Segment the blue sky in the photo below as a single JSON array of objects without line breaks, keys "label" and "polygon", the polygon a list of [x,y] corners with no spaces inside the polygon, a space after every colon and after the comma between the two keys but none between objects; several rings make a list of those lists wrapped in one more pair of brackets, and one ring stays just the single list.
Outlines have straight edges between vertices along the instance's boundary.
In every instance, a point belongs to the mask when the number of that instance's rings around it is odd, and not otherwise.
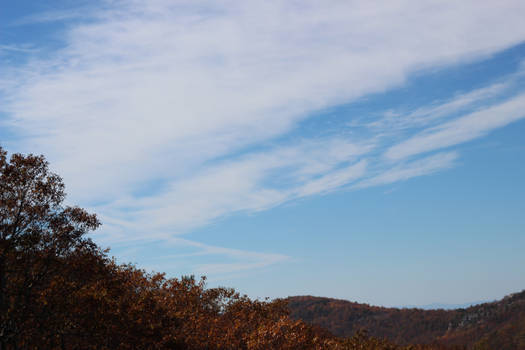
[{"label": "blue sky", "polygon": [[149,270],[164,271],[174,277],[184,274],[207,275],[210,286],[227,285],[254,297],[283,297],[300,294],[319,295],[392,306],[491,300],[525,288],[525,184],[525,28],[522,23],[525,7],[521,1],[467,1],[303,2],[167,1],[63,1],[36,2],[30,1],[5,2],[0,13],[0,142],[9,152],[44,153],[68,186],[68,201],[97,213],[105,225],[92,237],[124,263],[130,261]]}]

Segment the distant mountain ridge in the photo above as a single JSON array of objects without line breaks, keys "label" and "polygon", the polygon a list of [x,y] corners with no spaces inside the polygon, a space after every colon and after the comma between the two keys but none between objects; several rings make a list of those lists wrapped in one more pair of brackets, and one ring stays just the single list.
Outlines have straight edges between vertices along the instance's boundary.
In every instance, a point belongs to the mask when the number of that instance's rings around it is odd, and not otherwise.
[{"label": "distant mountain ridge", "polygon": [[402,344],[427,344],[438,343],[448,345],[465,345],[468,349],[485,350],[493,349],[502,350],[525,350],[525,289],[521,292],[512,294],[498,301],[484,303],[465,308],[449,310],[440,309],[436,310],[426,310],[419,308],[390,308],[373,306],[342,300],[318,297],[306,296],[291,297],[287,299],[292,319],[300,319],[327,329],[336,335],[349,336],[361,329],[365,329],[373,336],[387,339]]}]

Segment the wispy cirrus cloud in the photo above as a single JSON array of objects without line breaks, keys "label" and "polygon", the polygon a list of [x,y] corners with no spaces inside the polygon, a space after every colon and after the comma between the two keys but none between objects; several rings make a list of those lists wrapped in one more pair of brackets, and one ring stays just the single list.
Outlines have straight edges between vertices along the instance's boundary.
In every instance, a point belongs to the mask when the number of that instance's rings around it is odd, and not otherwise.
[{"label": "wispy cirrus cloud", "polygon": [[[200,262],[190,266],[191,271],[199,275],[210,275],[215,276],[224,274],[228,274],[251,270],[258,268],[263,268],[271,265],[289,260],[291,257],[281,254],[256,252],[222,247],[205,244],[178,237],[175,238],[171,237],[162,243],[175,247],[183,246],[193,248],[194,252],[180,256],[165,255],[159,257],[159,260],[170,261],[179,258],[187,259],[191,256],[195,257],[214,256],[226,257],[226,261],[221,263],[212,262],[208,263],[204,263]],[[152,261],[152,269],[159,265],[159,261]]]},{"label": "wispy cirrus cloud", "polygon": [[514,80],[522,75],[521,70],[518,73],[514,74],[505,81],[461,94],[448,101],[440,101],[428,106],[424,106],[405,113],[401,112],[387,111],[382,119],[367,124],[367,127],[383,130],[387,129],[395,131],[424,127],[441,122],[443,118],[449,117],[458,113],[469,109],[481,102],[486,105],[486,101],[501,95],[506,90],[512,87]]},{"label": "wispy cirrus cloud", "polygon": [[27,45],[0,45],[0,54],[7,52],[27,53],[35,53],[37,50]]},{"label": "wispy cirrus cloud", "polygon": [[119,259],[124,262],[136,262],[137,256],[144,256],[145,251],[155,251],[140,264],[141,268],[153,271],[174,272],[192,274],[199,276],[212,276],[211,282],[217,282],[226,275],[230,276],[247,271],[267,267],[279,263],[292,260],[289,256],[281,254],[251,251],[228,248],[194,241],[179,237],[171,237],[150,244],[146,247],[130,244],[119,251]]},{"label": "wispy cirrus cloud", "polygon": [[454,152],[444,152],[410,162],[405,162],[394,166],[378,174],[360,182],[355,185],[354,188],[364,188],[373,186],[384,185],[406,180],[416,177],[427,175],[453,167],[455,162],[458,157],[458,153]]},{"label": "wispy cirrus cloud", "polygon": [[30,15],[25,16],[17,19],[13,21],[8,25],[12,26],[19,26],[39,24],[51,22],[60,22],[77,20],[88,19],[98,14],[92,7],[85,6],[81,8],[76,8],[68,10],[55,10],[40,12]]},{"label": "wispy cirrus cloud", "polygon": [[[477,60],[524,41],[525,28],[522,24],[525,6],[521,1],[483,2],[478,1],[413,3],[408,1],[358,2],[251,2],[225,1],[220,2],[155,0],[151,1],[104,1],[100,7],[44,13],[20,20],[18,24],[67,20],[60,50],[30,57],[28,64],[6,67],[1,80],[2,124],[15,132],[5,143],[13,150],[44,153],[68,185],[71,200],[97,211],[105,223],[105,242],[165,240],[234,213],[265,210],[294,199],[350,188],[386,184],[450,168],[459,154],[452,151],[406,162],[405,158],[447,147],[481,136],[520,117],[521,99],[486,103],[486,99],[503,98],[516,77],[427,106],[417,106],[411,111],[396,111],[377,120],[366,120],[367,136],[345,132],[342,121],[332,132],[297,136],[298,125],[319,111],[402,85],[414,71]],[[237,268],[232,265],[217,265],[218,272]]]},{"label": "wispy cirrus cloud", "polygon": [[124,197],[99,207],[108,217],[104,220],[108,226],[112,226],[110,240],[120,240],[115,232],[121,231],[125,240],[144,239],[144,232],[147,231],[149,238],[165,239],[211,222],[215,219],[242,211],[255,212],[267,209],[294,199],[331,192],[348,183],[365,175],[366,171],[366,161],[358,159],[373,150],[373,143],[355,144],[343,139],[332,138],[325,140],[311,140],[251,153],[205,166],[191,176],[177,181],[168,181],[157,193],[136,197]]},{"label": "wispy cirrus cloud", "polygon": [[393,146],[386,151],[385,156],[391,160],[398,160],[411,156],[455,145],[472,140],[486,134],[494,129],[501,127],[525,117],[525,93],[504,102],[469,114],[426,130],[400,143]]}]

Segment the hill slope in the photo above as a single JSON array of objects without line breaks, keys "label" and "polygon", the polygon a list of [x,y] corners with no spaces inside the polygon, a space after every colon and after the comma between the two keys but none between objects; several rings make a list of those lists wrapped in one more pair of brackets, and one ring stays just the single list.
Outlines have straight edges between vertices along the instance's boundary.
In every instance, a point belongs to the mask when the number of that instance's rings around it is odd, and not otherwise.
[{"label": "hill slope", "polygon": [[403,344],[416,343],[439,343],[453,345],[465,345],[470,349],[525,350],[525,290],[506,297],[499,301],[476,305],[465,309],[445,310],[402,309],[378,307],[341,300],[308,296],[289,297],[287,300],[292,318],[304,320],[309,323],[321,326],[340,336],[350,336],[360,329],[366,329],[372,336],[384,338]]}]

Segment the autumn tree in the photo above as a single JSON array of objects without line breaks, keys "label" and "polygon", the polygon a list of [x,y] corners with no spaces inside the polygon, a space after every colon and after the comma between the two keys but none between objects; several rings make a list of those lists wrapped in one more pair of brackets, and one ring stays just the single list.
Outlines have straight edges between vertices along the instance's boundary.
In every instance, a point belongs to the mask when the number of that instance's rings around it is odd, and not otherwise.
[{"label": "autumn tree", "polygon": [[24,330],[24,324],[28,319],[36,317],[34,306],[35,296],[46,288],[58,260],[67,256],[77,250],[96,250],[95,245],[84,235],[100,225],[96,217],[77,207],[64,206],[63,202],[65,197],[64,184],[59,176],[49,171],[48,164],[43,156],[14,154],[8,159],[5,151],[0,147],[0,349],[5,350]]}]

